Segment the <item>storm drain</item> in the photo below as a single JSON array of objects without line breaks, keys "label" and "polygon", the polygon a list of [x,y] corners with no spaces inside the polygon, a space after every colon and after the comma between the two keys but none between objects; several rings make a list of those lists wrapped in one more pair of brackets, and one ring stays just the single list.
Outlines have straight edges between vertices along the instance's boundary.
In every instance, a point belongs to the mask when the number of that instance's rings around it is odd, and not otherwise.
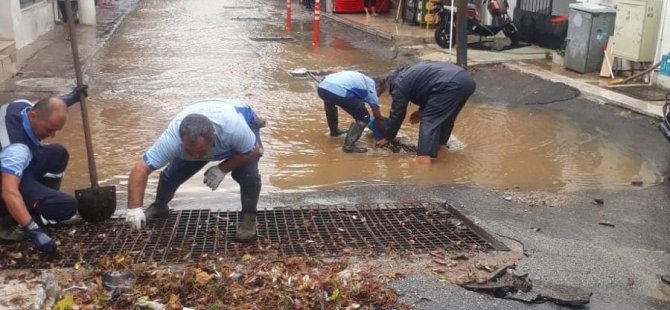
[{"label": "storm drain", "polygon": [[365,255],[383,253],[419,253],[438,248],[454,252],[476,250],[483,251],[508,249],[451,206],[437,203],[394,203],[390,204],[365,204],[274,209],[258,211],[258,240],[250,244],[241,244],[234,241],[239,212],[199,210],[186,210],[172,211],[168,219],[150,221],[143,232],[132,232],[122,219],[114,219],[101,224],[82,224],[50,230],[50,234],[60,241],[58,257],[49,261],[38,259],[28,242],[11,245],[0,245],[2,268],[13,268],[55,266],[72,266],[78,263],[95,263],[99,257],[123,255],[134,262],[182,263],[196,261],[203,257],[239,257],[245,254],[273,250],[283,254],[315,256],[329,256],[359,254]]}]

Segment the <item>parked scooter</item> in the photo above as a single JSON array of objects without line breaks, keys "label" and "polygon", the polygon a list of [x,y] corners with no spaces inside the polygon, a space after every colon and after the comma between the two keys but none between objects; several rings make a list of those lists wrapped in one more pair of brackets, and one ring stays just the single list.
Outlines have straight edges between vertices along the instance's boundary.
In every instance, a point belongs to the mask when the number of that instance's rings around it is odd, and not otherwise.
[{"label": "parked scooter", "polygon": [[[493,18],[493,25],[485,25],[481,23],[480,15],[473,3],[468,3],[467,17],[468,34],[472,35],[487,36],[494,36],[502,30],[506,37],[510,39],[513,47],[519,44],[518,31],[515,25],[513,24],[508,12],[509,5],[507,0],[483,0],[482,3],[486,5],[488,11]],[[443,2],[436,2],[432,10],[434,14],[437,14],[439,18],[439,23],[435,30],[434,38],[437,44],[443,48],[448,48],[450,42],[453,47],[456,41],[456,28],[451,29],[451,6]],[[455,15],[456,9],[454,6],[454,24],[457,24]],[[450,37],[452,33],[454,38]]]},{"label": "parked scooter", "polygon": [[663,108],[663,119],[661,123],[659,124],[659,128],[662,133],[666,139],[670,142],[670,93],[667,93],[665,99],[665,104]]}]

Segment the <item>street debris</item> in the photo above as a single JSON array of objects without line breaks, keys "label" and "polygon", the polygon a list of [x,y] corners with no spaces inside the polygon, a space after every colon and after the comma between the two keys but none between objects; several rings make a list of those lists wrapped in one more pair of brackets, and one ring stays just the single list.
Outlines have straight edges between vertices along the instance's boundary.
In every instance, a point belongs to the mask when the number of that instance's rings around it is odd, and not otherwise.
[{"label": "street debris", "polygon": [[504,191],[497,191],[498,193],[504,200],[526,205],[530,207],[548,206],[549,207],[562,207],[567,205],[568,196],[564,194],[551,193],[536,191],[531,191],[525,192],[517,190],[506,190]]},{"label": "street debris", "polygon": [[418,147],[400,142],[396,143],[390,143],[386,146],[384,147],[390,150],[394,153],[400,153],[401,151],[407,153],[416,153]]},{"label": "street debris", "polygon": [[597,205],[602,205],[604,204],[604,200],[601,198],[594,198],[594,204]]},{"label": "street debris", "polygon": [[[399,302],[397,294],[384,285],[390,278],[352,267],[344,261],[336,260],[325,262],[320,259],[286,256],[269,251],[258,256],[247,255],[239,259],[215,259],[205,260],[186,266],[163,266],[156,264],[129,264],[130,260],[119,257],[103,258],[95,266],[78,270],[62,269],[56,271],[61,283],[67,285],[84,282],[91,290],[73,290],[62,296],[56,307],[62,305],[64,309],[96,309],[103,308],[126,309],[135,308],[144,309],[221,308],[288,309],[406,309],[410,307]],[[113,290],[108,282],[111,274],[119,278],[129,278],[130,272],[137,277],[130,286],[117,285]],[[122,272],[109,272],[105,270],[122,270]]]},{"label": "street debris", "polygon": [[527,303],[537,303],[552,302],[558,305],[573,306],[582,306],[589,303],[592,293],[580,288],[550,283],[543,281],[529,279],[527,274],[521,275],[516,275],[512,270],[512,266],[506,266],[494,272],[494,275],[485,282],[472,283],[461,285],[464,288],[473,291],[488,294],[495,297],[500,298],[515,300]]},{"label": "street debris", "polygon": [[599,225],[611,227],[615,227],[615,225],[609,222],[605,221],[601,221],[600,223],[599,221]]},{"label": "street debris", "polygon": [[639,187],[644,185],[644,182],[642,181],[632,181],[631,184],[632,186],[636,186]]},{"label": "street debris", "polygon": [[540,232],[541,230],[541,228],[537,227],[531,227],[530,230],[532,232]]}]

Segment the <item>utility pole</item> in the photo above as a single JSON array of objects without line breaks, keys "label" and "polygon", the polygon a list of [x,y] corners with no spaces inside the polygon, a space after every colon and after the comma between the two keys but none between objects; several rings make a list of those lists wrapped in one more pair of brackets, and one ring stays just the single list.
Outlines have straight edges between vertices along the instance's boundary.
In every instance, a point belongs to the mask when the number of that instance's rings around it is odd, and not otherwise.
[{"label": "utility pole", "polygon": [[467,23],[467,10],[468,0],[457,0],[457,9],[456,24],[457,36],[456,34],[457,42],[457,64],[462,67],[467,69],[467,38],[468,34]]}]

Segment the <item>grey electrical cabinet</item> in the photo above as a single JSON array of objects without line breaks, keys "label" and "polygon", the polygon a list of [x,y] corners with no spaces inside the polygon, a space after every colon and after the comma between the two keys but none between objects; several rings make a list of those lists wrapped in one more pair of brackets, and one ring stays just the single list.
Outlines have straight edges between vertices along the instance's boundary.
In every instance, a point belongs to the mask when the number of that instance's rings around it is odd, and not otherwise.
[{"label": "grey electrical cabinet", "polygon": [[596,72],[600,71],[604,57],[604,50],[607,45],[608,39],[613,34],[615,20],[616,10],[610,7],[585,3],[570,4],[569,22],[568,27],[567,42],[565,54],[565,67],[580,73]]}]

